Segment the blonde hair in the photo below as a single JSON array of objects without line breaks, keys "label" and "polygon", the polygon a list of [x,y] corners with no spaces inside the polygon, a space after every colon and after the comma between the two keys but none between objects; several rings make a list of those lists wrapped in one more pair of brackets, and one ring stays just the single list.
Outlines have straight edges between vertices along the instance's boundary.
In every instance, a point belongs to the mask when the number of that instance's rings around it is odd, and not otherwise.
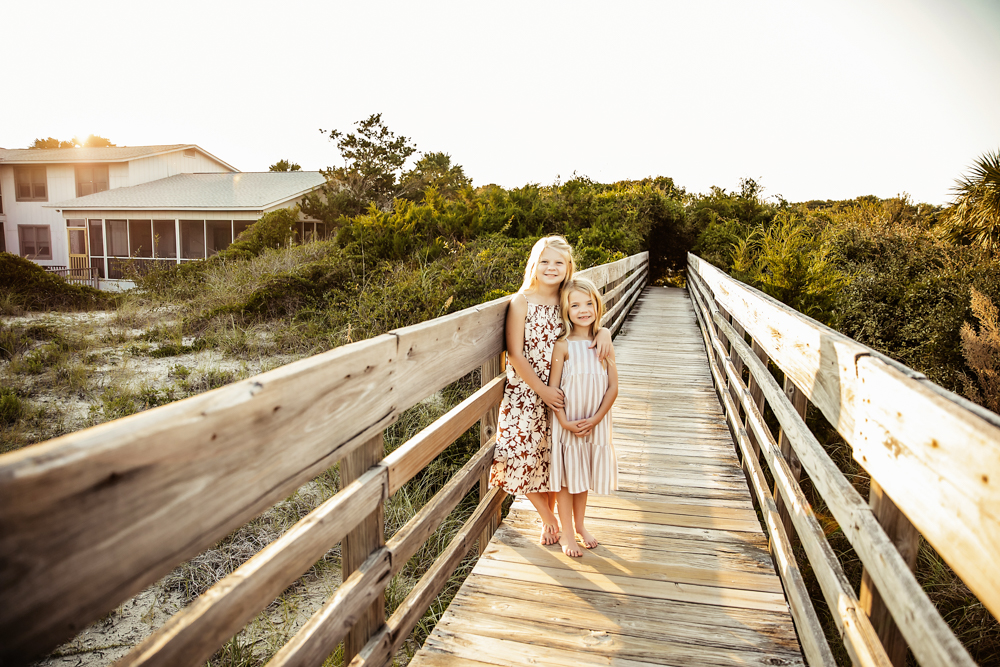
[{"label": "blonde hair", "polygon": [[572,278],[575,271],[575,263],[573,258],[572,247],[563,236],[552,235],[539,239],[533,246],[525,269],[524,280],[519,292],[523,292],[533,290],[538,282],[536,273],[541,254],[546,248],[551,248],[563,254],[567,265],[566,275],[560,287],[561,290]]},{"label": "blonde hair", "polygon": [[605,310],[600,291],[592,281],[584,277],[578,277],[565,281],[561,295],[561,317],[563,321],[563,331],[559,339],[567,338],[572,331],[574,326],[569,317],[569,296],[572,291],[578,291],[588,294],[594,302],[595,311],[595,318],[590,327],[590,337],[594,337],[600,329]]}]

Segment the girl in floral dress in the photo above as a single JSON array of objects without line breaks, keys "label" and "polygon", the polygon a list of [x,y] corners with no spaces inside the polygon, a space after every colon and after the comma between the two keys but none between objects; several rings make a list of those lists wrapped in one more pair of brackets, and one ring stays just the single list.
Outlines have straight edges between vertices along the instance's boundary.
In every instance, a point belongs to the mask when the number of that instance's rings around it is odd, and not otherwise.
[{"label": "girl in floral dress", "polygon": [[[563,395],[559,387],[548,387],[552,348],[563,331],[559,305],[562,285],[572,276],[575,269],[571,247],[562,236],[549,236],[539,240],[532,249],[525,271],[524,282],[510,302],[506,319],[507,367],[507,386],[500,406],[494,459],[490,473],[490,486],[499,486],[509,493],[525,495],[539,513],[543,525],[540,540],[542,544],[555,544],[559,538],[558,524],[554,511],[555,494],[549,492],[549,471],[551,434],[549,410],[563,408]],[[606,354],[610,346],[610,331],[602,329],[598,339],[598,351]]]}]

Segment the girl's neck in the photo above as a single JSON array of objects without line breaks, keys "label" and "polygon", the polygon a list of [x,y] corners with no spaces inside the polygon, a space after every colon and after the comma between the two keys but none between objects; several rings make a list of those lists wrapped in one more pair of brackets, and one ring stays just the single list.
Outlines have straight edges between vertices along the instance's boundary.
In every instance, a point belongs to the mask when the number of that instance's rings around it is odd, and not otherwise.
[{"label": "girl's neck", "polygon": [[524,292],[525,298],[534,303],[548,305],[558,305],[560,292],[559,287],[537,286]]},{"label": "girl's neck", "polygon": [[591,331],[591,326],[584,329],[574,326],[573,330],[567,335],[567,340],[572,341],[582,341],[593,342],[594,338]]}]

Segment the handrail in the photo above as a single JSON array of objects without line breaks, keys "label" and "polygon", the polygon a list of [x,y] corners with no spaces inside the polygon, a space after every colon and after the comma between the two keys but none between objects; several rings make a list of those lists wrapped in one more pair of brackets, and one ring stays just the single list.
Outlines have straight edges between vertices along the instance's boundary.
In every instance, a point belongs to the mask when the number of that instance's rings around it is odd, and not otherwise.
[{"label": "handrail", "polygon": [[49,266],[43,268],[48,272],[61,276],[68,281],[85,283],[96,289],[99,288],[99,269],[96,267],[82,267],[68,268],[64,266]]},{"label": "handrail", "polygon": [[[907,368],[735,280],[701,259],[689,254],[689,286],[696,313],[702,327],[719,396],[743,454],[743,464],[756,479],[757,445],[776,482],[775,500],[781,499],[789,520],[784,526],[765,512],[773,542],[785,540],[784,530],[794,527],[855,664],[903,664],[908,644],[921,665],[973,665],[971,658],[937,612],[912,574],[917,532],[908,526],[908,518],[995,615],[998,609],[1000,586],[993,572],[1000,547],[996,492],[986,484],[988,478],[1000,479],[1000,419],[976,409]],[[873,480],[870,504],[863,500],[818,443],[803,420],[804,410],[796,410],[786,394],[800,394],[818,408],[853,448],[855,459],[869,472]],[[799,467],[805,470],[864,564],[865,579],[860,600],[856,597],[797,483]],[[809,664],[829,664],[820,654],[807,648],[816,629],[807,611],[791,607]],[[748,370],[752,387],[759,388],[781,426],[781,448],[762,419],[762,406],[742,379],[743,366]],[[790,600],[801,596],[800,583],[782,576]],[[787,377],[784,393],[766,367],[771,362]],[[761,481],[751,484],[765,507],[768,493]],[[780,570],[787,553],[776,553]],[[755,437],[750,441],[743,421]]]},{"label": "handrail", "polygon": [[[341,460],[344,488],[164,625],[124,659],[121,664],[200,664],[338,541],[350,539],[359,564],[349,570],[345,553],[345,581],[331,599],[274,660],[274,664],[312,664],[323,659],[349,631],[360,637],[364,664],[382,664],[404,640],[469,547],[490,534],[503,494],[488,492],[451,546],[392,618],[362,631],[355,622],[382,593],[390,578],[484,474],[492,457],[492,440],[384,547],[381,534],[365,537],[361,527],[378,515],[382,502],[480,418],[497,408],[505,384],[496,361],[503,348],[507,297],[481,305],[326,352],[219,389],[0,456],[0,637],[0,664],[18,664],[47,651]],[[381,449],[381,433],[408,408],[479,367],[490,371],[479,391],[387,457],[380,454],[348,477],[343,466]],[[649,255],[643,253],[582,272],[603,287],[614,284],[605,300],[617,299],[611,329],[617,329],[645,282]]]}]

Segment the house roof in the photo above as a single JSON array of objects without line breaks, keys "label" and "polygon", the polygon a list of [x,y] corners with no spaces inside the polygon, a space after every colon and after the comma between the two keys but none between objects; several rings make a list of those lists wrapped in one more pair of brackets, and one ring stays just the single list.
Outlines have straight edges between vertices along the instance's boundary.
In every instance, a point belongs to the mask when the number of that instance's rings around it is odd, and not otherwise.
[{"label": "house roof", "polygon": [[210,210],[259,210],[294,199],[314,190],[325,183],[327,179],[319,172],[298,171],[294,172],[262,172],[181,174],[130,187],[117,188],[69,200],[43,205],[48,208],[76,210],[109,210],[128,209],[185,210],[189,209]]},{"label": "house roof", "polygon": [[121,162],[188,149],[195,149],[234,171],[238,170],[194,144],[175,144],[146,146],[36,149],[0,149],[0,164],[70,163]]}]

